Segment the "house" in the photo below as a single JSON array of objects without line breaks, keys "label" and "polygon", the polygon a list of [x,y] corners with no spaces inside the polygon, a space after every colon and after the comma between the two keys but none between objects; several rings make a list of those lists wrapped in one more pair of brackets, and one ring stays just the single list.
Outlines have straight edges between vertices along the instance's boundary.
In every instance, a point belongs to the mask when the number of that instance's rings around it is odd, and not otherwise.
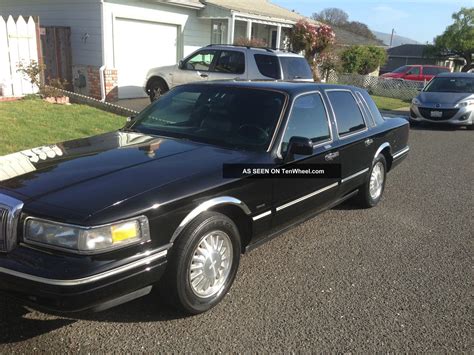
[{"label": "house", "polygon": [[421,44],[405,44],[387,49],[388,61],[380,70],[380,74],[390,72],[404,65],[412,65],[416,64],[420,65],[424,64],[429,65],[435,65],[446,66],[456,71],[457,67],[462,64],[462,60],[454,58],[443,59],[430,56],[426,50],[429,46]]},{"label": "house", "polygon": [[116,99],[140,97],[145,96],[142,87],[147,70],[154,67],[174,64],[195,50],[210,43],[232,43],[239,38],[257,38],[264,41],[269,47],[278,48],[283,45],[286,31],[294,25],[302,16],[265,0],[110,0],[44,0],[40,2],[36,0],[0,0],[0,16],[39,16],[40,26],[66,26],[71,28],[72,70],[75,91],[101,99],[112,101]]}]

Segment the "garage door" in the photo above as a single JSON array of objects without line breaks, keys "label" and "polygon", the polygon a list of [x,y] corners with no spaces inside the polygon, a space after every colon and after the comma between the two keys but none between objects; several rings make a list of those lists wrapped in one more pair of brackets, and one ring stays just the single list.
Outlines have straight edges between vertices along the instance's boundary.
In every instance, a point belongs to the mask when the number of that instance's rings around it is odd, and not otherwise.
[{"label": "garage door", "polygon": [[178,26],[163,24],[159,23],[117,18],[114,27],[114,47],[115,65],[118,71],[118,94],[119,98],[134,98],[146,96],[142,87],[144,81],[148,70],[154,67],[177,64],[177,44]]}]

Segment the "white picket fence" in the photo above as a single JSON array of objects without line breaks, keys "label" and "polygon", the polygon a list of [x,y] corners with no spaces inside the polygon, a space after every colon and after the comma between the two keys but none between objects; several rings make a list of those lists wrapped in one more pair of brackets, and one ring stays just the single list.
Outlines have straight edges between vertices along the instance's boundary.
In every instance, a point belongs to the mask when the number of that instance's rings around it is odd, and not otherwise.
[{"label": "white picket fence", "polygon": [[31,16],[26,20],[20,15],[16,20],[11,16],[6,20],[0,15],[0,96],[11,97],[16,97],[34,93],[38,91],[23,74],[18,72],[18,63],[23,62],[26,66],[33,60],[38,62],[38,47],[35,21]]}]

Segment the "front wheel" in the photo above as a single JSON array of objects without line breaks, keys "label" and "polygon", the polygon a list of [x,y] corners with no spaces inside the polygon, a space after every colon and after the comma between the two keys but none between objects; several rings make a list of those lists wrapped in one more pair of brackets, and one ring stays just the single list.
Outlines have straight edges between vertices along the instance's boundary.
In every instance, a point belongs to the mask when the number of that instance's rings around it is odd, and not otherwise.
[{"label": "front wheel", "polygon": [[197,314],[207,311],[219,303],[227,293],[235,278],[239,264],[241,248],[240,238],[237,227],[229,218],[222,214],[213,212],[205,212],[195,219],[180,236],[171,251],[169,263],[161,288],[163,294],[167,300],[179,309],[191,314]]},{"label": "front wheel", "polygon": [[360,187],[358,196],[357,197],[358,202],[361,207],[370,208],[376,206],[379,202],[382,196],[385,186],[387,166],[386,160],[384,156],[380,153],[375,159],[369,172],[369,177],[365,183]]},{"label": "front wheel", "polygon": [[167,92],[168,90],[167,86],[162,79],[153,79],[153,81],[149,84],[148,89],[148,94],[151,102],[153,102],[160,98],[163,94]]}]

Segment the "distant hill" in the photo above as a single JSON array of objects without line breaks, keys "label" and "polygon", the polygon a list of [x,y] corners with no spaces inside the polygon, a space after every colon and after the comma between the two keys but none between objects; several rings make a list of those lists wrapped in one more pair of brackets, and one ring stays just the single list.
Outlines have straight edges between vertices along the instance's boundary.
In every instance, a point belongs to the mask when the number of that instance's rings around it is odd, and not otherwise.
[{"label": "distant hill", "polygon": [[[408,38],[400,36],[396,34],[395,34],[393,38],[392,47],[401,45],[406,44],[420,44],[418,41]],[[378,39],[382,41],[385,45],[389,46],[390,44],[390,39],[391,35],[390,33],[386,33],[375,31],[371,30],[377,38]]]}]

